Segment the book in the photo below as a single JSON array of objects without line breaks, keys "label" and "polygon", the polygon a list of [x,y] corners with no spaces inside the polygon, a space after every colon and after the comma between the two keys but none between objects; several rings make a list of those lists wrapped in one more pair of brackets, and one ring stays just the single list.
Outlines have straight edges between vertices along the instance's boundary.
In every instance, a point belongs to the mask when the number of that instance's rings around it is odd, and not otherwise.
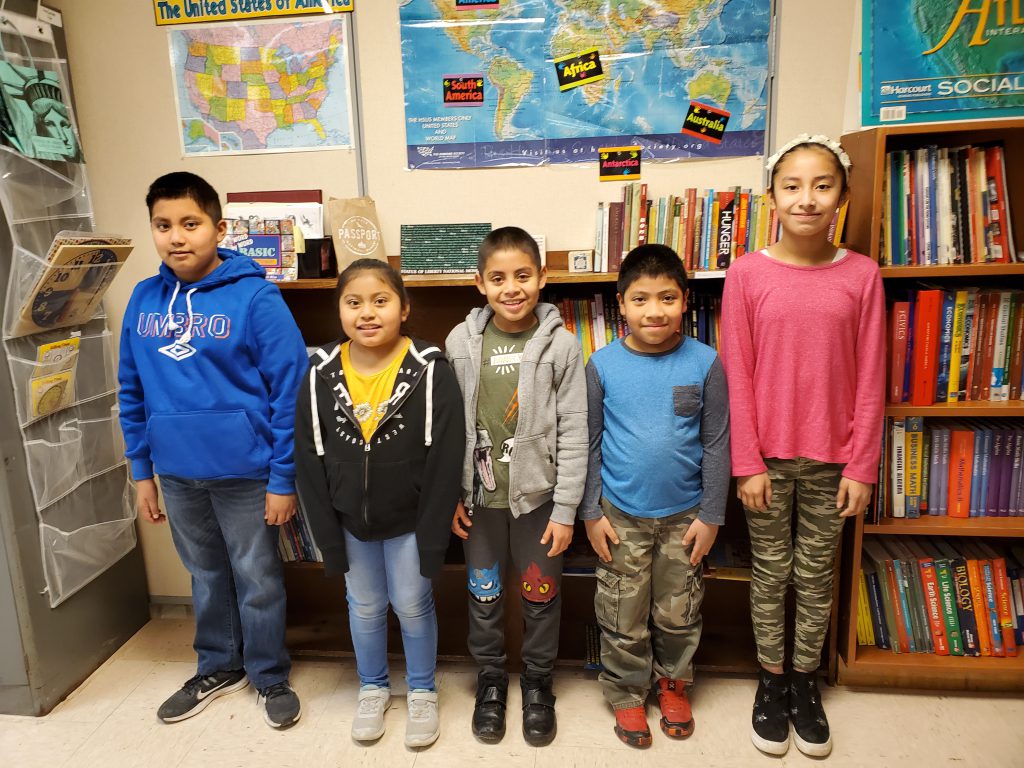
[{"label": "book", "polygon": [[970,514],[971,471],[973,464],[974,435],[971,431],[964,429],[952,429],[950,440],[949,489],[948,500],[948,516],[955,518],[967,518]]},{"label": "book", "polygon": [[911,365],[911,378],[910,401],[912,405],[931,405],[935,396],[938,368],[938,349],[940,333],[940,314],[943,297],[943,292],[939,290],[922,290],[917,293],[915,308],[913,351]]},{"label": "book", "polygon": [[[131,240],[120,236],[64,230],[58,233],[52,243],[45,259],[38,264],[38,274],[31,288],[21,299],[21,305],[8,336],[15,337],[82,324],[91,320],[99,309],[106,291],[133,248]],[[18,258],[34,258],[18,251]]]},{"label": "book", "polygon": [[898,404],[904,401],[904,376],[908,346],[909,314],[910,306],[909,302],[903,301],[894,303],[890,316],[890,363],[888,389],[887,387],[889,403]]},{"label": "book", "polygon": [[957,614],[965,655],[977,656],[981,655],[976,617],[974,609],[973,600],[966,559],[959,555],[950,561],[954,582],[957,601]]},{"label": "book", "polygon": [[948,654],[955,656],[963,656],[964,652],[956,607],[956,601],[953,581],[948,560],[940,559],[935,562],[936,575],[938,580],[941,598],[942,613],[948,642]]},{"label": "book", "polygon": [[923,460],[923,417],[916,416],[905,418],[906,464],[905,505],[905,517],[910,518],[920,518]]},{"label": "book", "polygon": [[921,558],[919,562],[926,600],[929,622],[935,655],[950,656],[949,646],[946,639],[943,599],[944,595],[940,597],[940,589],[936,573],[936,562],[930,558]]}]

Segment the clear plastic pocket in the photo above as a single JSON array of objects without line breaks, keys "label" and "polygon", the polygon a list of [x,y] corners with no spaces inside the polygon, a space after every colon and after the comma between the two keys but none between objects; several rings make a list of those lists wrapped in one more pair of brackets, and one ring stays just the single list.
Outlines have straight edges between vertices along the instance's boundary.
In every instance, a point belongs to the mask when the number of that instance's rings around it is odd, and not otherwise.
[{"label": "clear plastic pocket", "polygon": [[118,421],[119,409],[114,405],[104,418],[83,418],[84,414],[59,424],[52,439],[44,438],[25,440],[25,448],[29,478],[37,508],[46,507],[96,476],[124,463],[124,442]]},{"label": "clear plastic pocket", "polygon": [[56,266],[25,248],[17,245],[13,248],[10,280],[8,286],[4,318],[4,338],[13,338],[86,323],[99,313],[105,292],[123,264],[114,251],[101,245],[79,249],[66,263]]},{"label": "clear plastic pocket", "polygon": [[113,360],[112,336],[108,330],[80,336],[75,360],[69,365],[67,358],[41,364],[37,362],[37,351],[44,341],[70,338],[71,333],[8,342],[8,360],[15,397],[15,404],[19,423],[22,427],[53,414],[62,412],[73,405],[83,403],[117,391],[117,378]]}]

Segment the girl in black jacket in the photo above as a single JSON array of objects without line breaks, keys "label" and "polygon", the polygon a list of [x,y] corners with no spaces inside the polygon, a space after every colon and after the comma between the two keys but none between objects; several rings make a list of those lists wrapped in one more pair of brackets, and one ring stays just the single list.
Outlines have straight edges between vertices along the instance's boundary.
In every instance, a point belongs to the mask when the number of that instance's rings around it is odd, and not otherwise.
[{"label": "girl in black jacket", "polygon": [[440,570],[450,535],[450,521],[459,497],[464,445],[464,416],[459,386],[439,347],[405,336],[403,325],[409,314],[409,302],[400,276],[384,261],[365,259],[352,263],[339,277],[336,292],[344,340],[317,349],[297,401],[295,458],[298,494],[329,573],[345,573],[350,626],[361,687],[351,735],[359,741],[375,740],[384,733],[384,714],[390,703],[386,640],[386,618],[389,601],[400,621],[409,685],[406,744],[416,748],[434,743],[439,733],[435,679],[437,626],[430,580]]}]

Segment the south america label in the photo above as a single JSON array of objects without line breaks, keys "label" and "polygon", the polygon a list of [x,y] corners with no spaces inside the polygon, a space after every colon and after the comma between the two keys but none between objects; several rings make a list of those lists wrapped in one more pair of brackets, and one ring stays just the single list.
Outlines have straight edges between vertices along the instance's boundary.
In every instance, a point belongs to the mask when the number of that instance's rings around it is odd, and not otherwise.
[{"label": "south america label", "polygon": [[601,148],[599,152],[599,175],[600,181],[618,181],[639,179],[641,170],[641,146],[636,146],[623,147]]},{"label": "south america label", "polygon": [[716,144],[721,143],[731,113],[696,101],[691,101],[689,109],[681,129],[682,133],[706,139]]},{"label": "south america label", "polygon": [[476,75],[448,75],[443,78],[443,102],[445,107],[478,107],[484,105],[484,79],[482,74]]},{"label": "south america label", "polygon": [[575,54],[568,55],[554,60],[560,91],[564,91],[605,78],[597,47]]}]

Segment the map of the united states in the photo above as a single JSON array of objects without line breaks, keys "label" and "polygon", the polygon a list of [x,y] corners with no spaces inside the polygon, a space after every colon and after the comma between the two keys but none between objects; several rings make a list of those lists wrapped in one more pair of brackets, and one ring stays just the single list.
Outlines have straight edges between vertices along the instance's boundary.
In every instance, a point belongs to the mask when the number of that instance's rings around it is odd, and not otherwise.
[{"label": "map of the united states", "polygon": [[186,153],[278,150],[348,146],[351,140],[348,111],[344,26],[341,20],[331,19],[304,23],[258,24],[175,31],[170,34],[181,121],[182,141]]}]

